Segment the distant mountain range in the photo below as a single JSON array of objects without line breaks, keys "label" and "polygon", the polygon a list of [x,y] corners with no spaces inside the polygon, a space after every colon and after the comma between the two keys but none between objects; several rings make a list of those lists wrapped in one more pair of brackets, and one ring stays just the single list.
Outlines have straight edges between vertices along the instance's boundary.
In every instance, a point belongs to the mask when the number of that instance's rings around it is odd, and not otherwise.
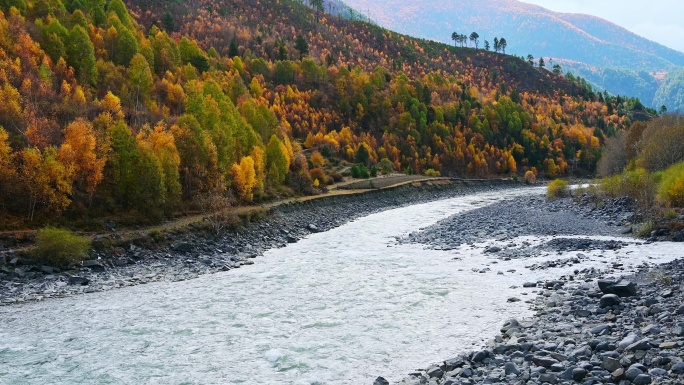
[{"label": "distant mountain range", "polygon": [[[471,0],[423,0],[416,2],[407,2],[396,0],[344,0],[348,5],[355,9],[362,10],[380,25],[399,32],[419,37],[453,44],[451,37],[452,32],[468,35],[475,30],[480,36],[480,48],[486,39],[492,44],[494,37],[506,37],[507,44],[506,53],[524,56],[531,55],[535,58],[544,57],[548,66],[550,57],[553,64],[560,64],[564,72],[569,71],[583,77],[599,90],[605,89],[610,93],[640,97],[645,104],[658,108],[664,104],[671,110],[684,109],[684,84],[676,82],[683,77],[678,70],[684,68],[684,53],[669,48],[639,36],[606,20],[591,15],[557,13],[539,6],[512,0],[490,0],[486,2]],[[664,85],[668,85],[666,91],[659,88]]]}]

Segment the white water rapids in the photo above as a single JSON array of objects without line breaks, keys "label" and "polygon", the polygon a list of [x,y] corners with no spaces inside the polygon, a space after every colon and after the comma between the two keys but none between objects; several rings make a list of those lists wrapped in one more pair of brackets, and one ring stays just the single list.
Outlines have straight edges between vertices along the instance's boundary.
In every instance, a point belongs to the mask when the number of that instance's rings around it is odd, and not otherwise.
[{"label": "white water rapids", "polygon": [[[396,239],[454,214],[521,195],[542,194],[543,189],[520,189],[473,195],[395,209],[367,216],[332,230],[316,234],[284,248],[269,251],[253,265],[184,282],[150,284],[99,293],[0,308],[0,384],[164,384],[339,384],[370,385],[379,374],[395,382],[412,370],[469,351],[493,337],[506,319],[532,315],[525,303],[507,303],[508,297],[531,298],[533,289],[522,289],[522,282],[559,278],[573,267],[531,271],[524,267],[546,259],[574,256],[576,252],[530,259],[493,262],[495,257],[468,246],[449,251],[427,250],[421,245],[396,243]],[[677,245],[666,243],[644,245],[636,243],[618,251],[585,253],[590,259],[580,267],[599,267],[618,259],[628,267],[645,262],[665,262],[678,256]],[[491,271],[483,275],[472,270],[488,265]]]}]

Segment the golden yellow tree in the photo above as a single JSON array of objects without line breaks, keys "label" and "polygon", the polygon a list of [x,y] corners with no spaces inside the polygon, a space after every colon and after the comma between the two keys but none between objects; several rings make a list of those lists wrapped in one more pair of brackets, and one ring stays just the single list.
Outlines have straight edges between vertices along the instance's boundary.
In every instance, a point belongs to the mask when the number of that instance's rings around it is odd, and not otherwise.
[{"label": "golden yellow tree", "polygon": [[45,210],[59,214],[71,204],[69,196],[72,192],[73,182],[71,169],[65,166],[59,161],[57,148],[49,147],[43,152],[36,148],[26,148],[21,152],[22,162],[20,176],[24,189],[28,195],[29,207],[27,216],[28,220],[33,220],[37,206],[42,205]]},{"label": "golden yellow tree", "polygon": [[256,178],[256,174],[254,166],[254,161],[250,155],[242,158],[239,164],[237,163],[233,164],[231,170],[237,194],[240,199],[246,202],[251,202],[253,199],[253,191],[257,181]]},{"label": "golden yellow tree", "polygon": [[103,171],[106,159],[98,157],[96,151],[97,143],[92,124],[83,119],[78,119],[69,124],[65,130],[65,139],[60,149],[59,156],[59,160],[67,167],[72,169],[77,186],[87,193],[91,197],[92,197],[103,178]]}]

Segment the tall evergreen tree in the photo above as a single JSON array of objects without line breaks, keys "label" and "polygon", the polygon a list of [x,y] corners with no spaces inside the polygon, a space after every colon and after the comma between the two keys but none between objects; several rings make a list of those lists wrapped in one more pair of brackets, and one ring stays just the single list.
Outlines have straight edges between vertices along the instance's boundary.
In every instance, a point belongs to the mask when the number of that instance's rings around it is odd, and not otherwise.
[{"label": "tall evergreen tree", "polygon": [[77,77],[81,78],[84,82],[94,86],[97,84],[97,73],[96,60],[94,52],[94,47],[86,31],[81,26],[77,25],[72,28],[68,35],[67,56],[67,63],[75,69]]}]

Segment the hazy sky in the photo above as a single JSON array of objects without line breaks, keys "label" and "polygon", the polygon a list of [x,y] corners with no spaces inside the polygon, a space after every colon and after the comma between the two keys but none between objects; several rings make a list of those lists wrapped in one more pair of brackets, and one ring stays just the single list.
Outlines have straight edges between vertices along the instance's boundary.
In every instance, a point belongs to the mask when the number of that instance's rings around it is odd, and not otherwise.
[{"label": "hazy sky", "polygon": [[597,16],[610,21],[644,37],[674,49],[684,52],[684,0],[652,0],[648,1],[622,0],[521,0],[527,3],[537,4],[553,11],[573,13],[583,13]]}]

